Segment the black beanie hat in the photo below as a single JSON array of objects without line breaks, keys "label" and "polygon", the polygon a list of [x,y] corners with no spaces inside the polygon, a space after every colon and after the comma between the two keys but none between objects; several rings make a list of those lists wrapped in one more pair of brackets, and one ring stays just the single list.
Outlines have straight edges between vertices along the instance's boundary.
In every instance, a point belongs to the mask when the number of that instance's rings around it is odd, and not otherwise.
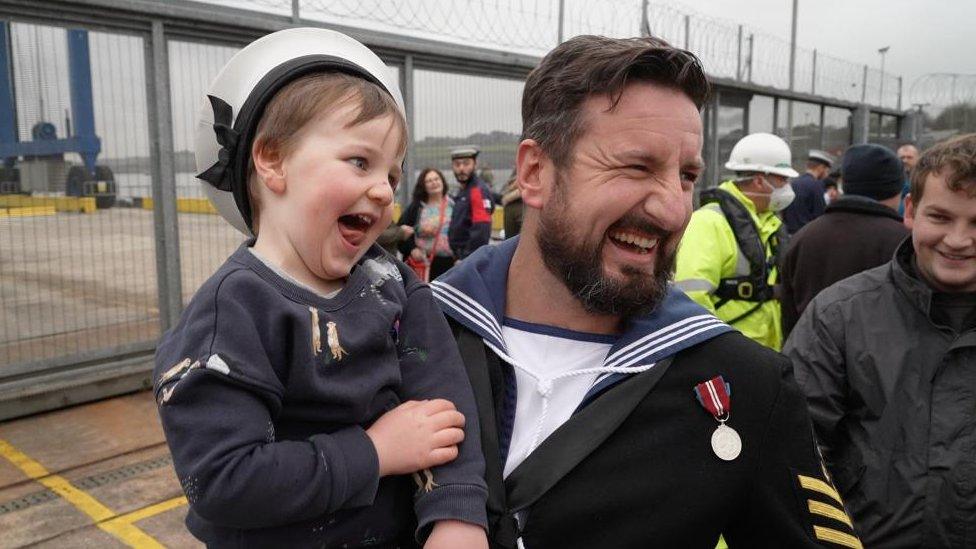
[{"label": "black beanie hat", "polygon": [[863,196],[877,200],[884,200],[899,194],[904,186],[905,174],[901,160],[889,148],[875,144],[861,144],[849,147],[843,156],[842,167],[843,186],[845,194]]}]

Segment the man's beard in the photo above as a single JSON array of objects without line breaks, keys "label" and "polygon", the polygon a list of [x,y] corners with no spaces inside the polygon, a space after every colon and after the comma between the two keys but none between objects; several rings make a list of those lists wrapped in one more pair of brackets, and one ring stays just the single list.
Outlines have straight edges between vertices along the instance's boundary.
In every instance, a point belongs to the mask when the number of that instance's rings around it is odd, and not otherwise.
[{"label": "man's beard", "polygon": [[540,214],[537,239],[544,263],[550,272],[560,279],[587,311],[595,314],[619,316],[625,318],[643,315],[655,309],[667,294],[673,274],[676,251],[668,251],[665,246],[668,233],[641,220],[626,217],[618,223],[619,228],[634,227],[646,233],[658,235],[658,244],[654,251],[656,255],[653,274],[628,266],[622,268],[623,279],[605,274],[603,266],[603,249],[605,238],[595,242],[588,242],[575,238],[572,221],[566,215],[564,189],[559,189],[562,183],[558,182],[553,201]]},{"label": "man's beard", "polygon": [[472,173],[458,172],[454,172],[455,178],[459,183],[466,183],[470,180]]}]

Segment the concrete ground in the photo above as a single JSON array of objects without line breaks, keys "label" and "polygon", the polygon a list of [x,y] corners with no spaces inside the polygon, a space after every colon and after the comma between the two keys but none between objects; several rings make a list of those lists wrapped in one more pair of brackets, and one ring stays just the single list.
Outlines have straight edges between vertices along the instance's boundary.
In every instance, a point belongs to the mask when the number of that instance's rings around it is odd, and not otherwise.
[{"label": "concrete ground", "polygon": [[183,523],[187,507],[166,446],[153,399],[148,391],[6,422],[0,427],[0,548],[32,546],[48,548],[75,547],[202,547],[186,530]]},{"label": "concrete ground", "polygon": [[[158,308],[153,211],[119,207],[87,214],[59,212],[54,215],[0,219],[0,370],[5,365],[60,358],[142,342],[154,342],[160,335]],[[179,214],[179,223],[182,287],[185,300],[210,276],[244,238],[218,216],[201,214]]]}]

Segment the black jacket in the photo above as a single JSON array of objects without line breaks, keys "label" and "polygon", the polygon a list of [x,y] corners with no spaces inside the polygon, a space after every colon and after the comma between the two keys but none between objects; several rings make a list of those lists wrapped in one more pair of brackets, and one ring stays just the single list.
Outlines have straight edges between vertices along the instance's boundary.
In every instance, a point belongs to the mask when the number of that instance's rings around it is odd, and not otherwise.
[{"label": "black jacket", "polygon": [[914,274],[912,242],[906,239],[891,262],[839,282],[817,295],[804,313],[783,350],[791,360],[798,383],[806,395],[825,458],[866,547],[899,548],[976,548],[976,329],[970,327],[959,333],[938,317],[931,289]]},{"label": "black jacket", "polygon": [[328,299],[285,279],[251,253],[244,244],[195,294],[176,326],[164,335],[157,349],[154,376],[159,413],[180,482],[189,501],[186,526],[199,539],[211,545],[242,547],[356,547],[367,537],[380,546],[410,538],[414,528],[449,518],[485,524],[484,462],[477,444],[477,425],[469,425],[457,460],[431,469],[434,487],[424,491],[407,476],[379,477],[377,451],[365,431],[381,414],[404,401],[446,397],[470,418],[475,406],[456,347],[428,286],[377,247],[371,248],[355,266],[341,291]]},{"label": "black jacket", "polygon": [[808,173],[804,173],[790,182],[795,195],[794,201],[783,211],[783,219],[789,233],[795,234],[808,223],[823,214],[825,210],[825,201],[823,195],[825,191],[823,182],[817,179]]},{"label": "black jacket", "polygon": [[[493,548],[512,548],[519,535],[528,549],[683,547],[713,549],[721,533],[731,547],[859,547],[838,497],[824,474],[803,397],[790,378],[786,360],[737,333],[724,334],[687,349],[647,371],[612,386],[557,429],[502,483],[498,434],[508,429],[505,409],[514,406],[506,389],[510,369],[475,333],[451,321],[476,394],[487,466],[490,536]],[[742,437],[742,454],[733,461],[721,461],[710,448],[710,438],[718,423],[697,402],[692,391],[696,384],[721,374],[732,386],[732,426]],[[521,513],[521,531],[511,516]]]},{"label": "black jacket", "polygon": [[456,258],[464,259],[480,247],[489,243],[491,235],[492,213],[494,209],[494,203],[490,189],[473,173],[470,179],[454,198],[455,202],[449,229],[449,238],[450,246]]},{"label": "black jacket", "polygon": [[890,261],[899,244],[909,233],[897,212],[876,201],[861,196],[845,196],[829,205],[824,215],[809,223],[792,238],[781,267],[781,295],[783,336],[787,337],[808,304],[820,291],[838,281]]}]

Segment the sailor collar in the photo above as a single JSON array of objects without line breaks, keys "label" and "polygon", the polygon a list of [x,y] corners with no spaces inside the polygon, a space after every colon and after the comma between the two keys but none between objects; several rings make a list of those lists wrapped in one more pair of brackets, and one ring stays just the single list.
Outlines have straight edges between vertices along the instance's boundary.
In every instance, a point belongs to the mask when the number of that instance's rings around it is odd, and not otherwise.
[{"label": "sailor collar", "polygon": [[[731,326],[719,320],[680,291],[672,287],[660,305],[649,314],[630,320],[625,330],[613,345],[605,358],[599,375],[584,397],[581,407],[619,381],[683,350],[733,330]],[[482,338],[487,346],[501,358],[512,363],[501,330],[504,313],[508,270],[518,242],[518,236],[494,246],[482,246],[462,263],[431,283],[433,293],[445,314]]]}]

